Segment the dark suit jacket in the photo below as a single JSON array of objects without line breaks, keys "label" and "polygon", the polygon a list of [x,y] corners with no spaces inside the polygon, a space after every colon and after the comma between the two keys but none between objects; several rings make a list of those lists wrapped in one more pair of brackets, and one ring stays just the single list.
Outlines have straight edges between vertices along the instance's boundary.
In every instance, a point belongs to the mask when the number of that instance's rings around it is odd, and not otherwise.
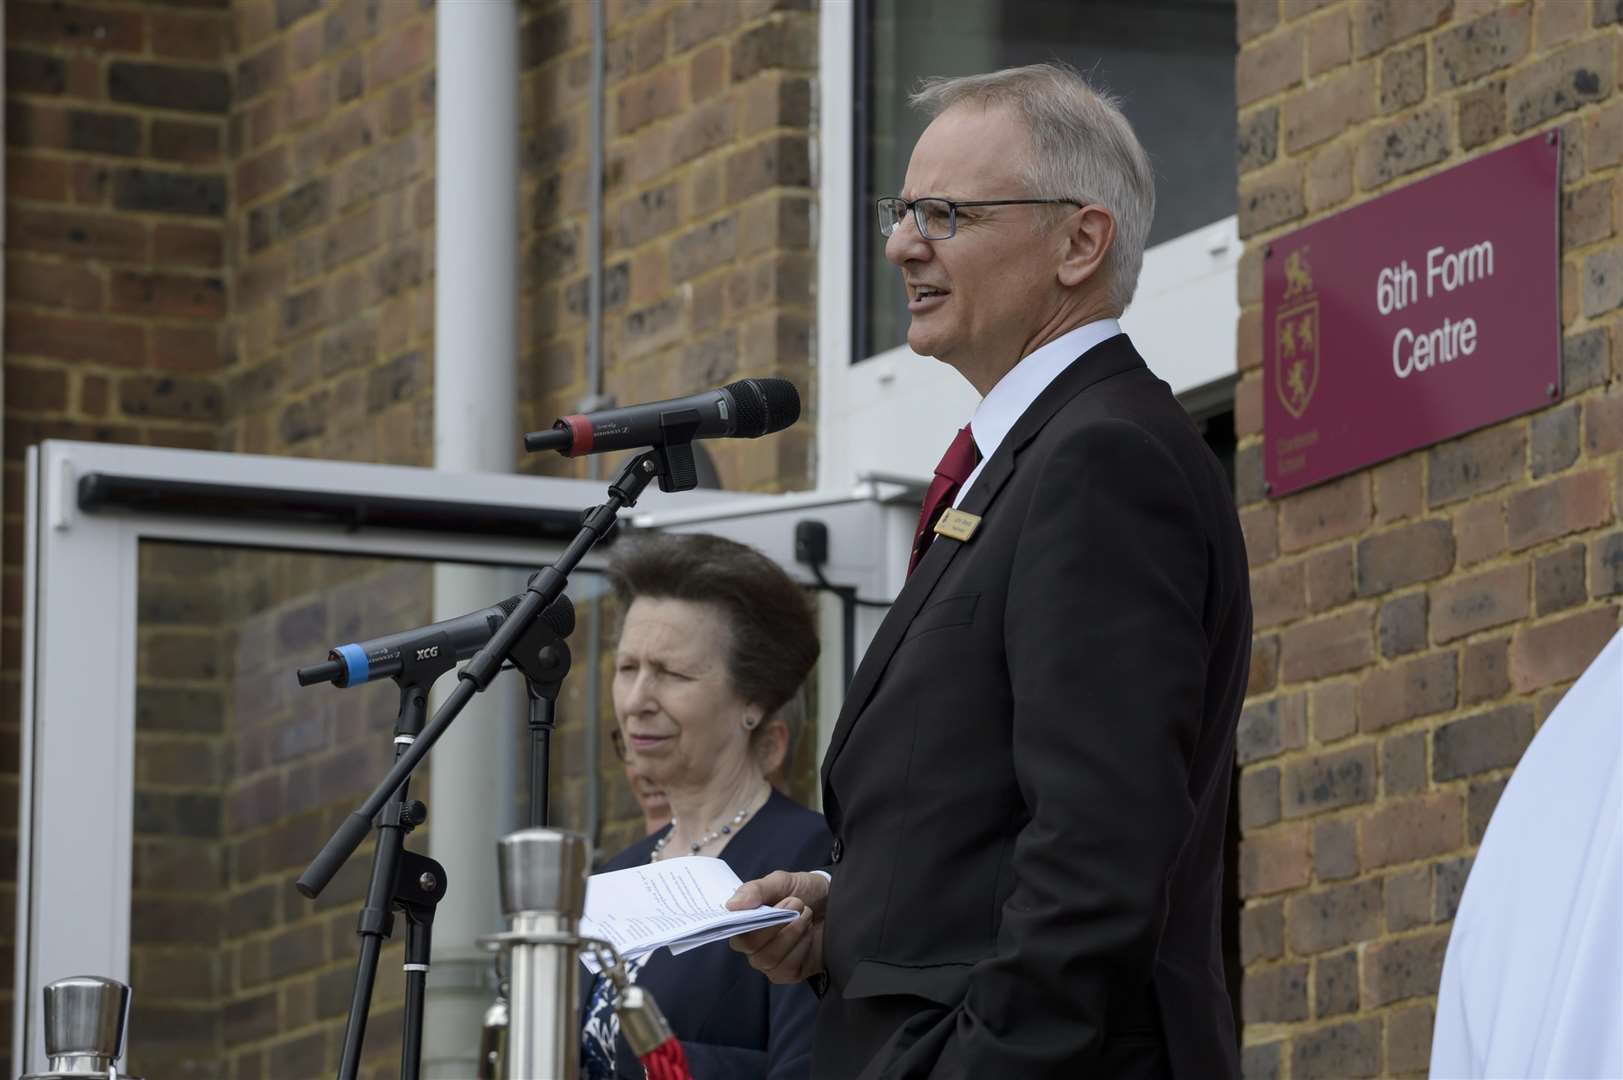
[{"label": "dark suit jacket", "polygon": [[813,1072],[817,1078],[989,1077],[995,1080],[1096,1077],[1220,1080],[1238,1075],[1234,1025],[1221,965],[1219,924],[1224,832],[1235,730],[1248,674],[1251,617],[1247,566],[1231,494],[1221,467],[1167,387],[1148,371],[1125,335],[1100,343],[1062,373],[1020,418],[959,506],[982,519],[968,543],[937,536],[886,617],[855,676],[823,765],[824,807],[836,844],[824,956],[831,985],[819,1013]]},{"label": "dark suit jacket", "polygon": [[[723,940],[674,957],[664,948],[647,958],[636,983],[649,989],[683,1046],[694,1080],[804,1080],[809,1074],[809,1057],[817,999],[805,984],[775,986],[749,966],[747,959]],[[804,870],[825,864],[831,840],[823,818],[775,791],[757,814],[746,822],[723,850],[721,858],[746,882],[780,869]],[[656,840],[667,832],[667,828],[632,845],[600,867],[603,872],[646,864]],[[630,1080],[643,1080],[644,1072],[622,1034],[615,1058],[617,1076]],[[583,978],[588,997],[593,979]]]}]

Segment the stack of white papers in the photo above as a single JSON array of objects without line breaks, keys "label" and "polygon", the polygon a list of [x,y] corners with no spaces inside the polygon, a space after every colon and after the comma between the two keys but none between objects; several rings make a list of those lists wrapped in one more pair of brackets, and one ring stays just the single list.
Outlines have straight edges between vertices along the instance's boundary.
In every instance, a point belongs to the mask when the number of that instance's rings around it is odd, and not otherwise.
[{"label": "stack of white papers", "polygon": [[[624,870],[592,875],[588,880],[584,913],[580,926],[580,935],[610,941],[623,960],[641,960],[662,946],[676,954],[738,934],[792,921],[799,916],[793,910],[764,906],[734,912],[724,906],[742,882],[723,860],[702,855],[667,859]],[[600,970],[594,955],[582,954],[582,962],[594,975]]]}]

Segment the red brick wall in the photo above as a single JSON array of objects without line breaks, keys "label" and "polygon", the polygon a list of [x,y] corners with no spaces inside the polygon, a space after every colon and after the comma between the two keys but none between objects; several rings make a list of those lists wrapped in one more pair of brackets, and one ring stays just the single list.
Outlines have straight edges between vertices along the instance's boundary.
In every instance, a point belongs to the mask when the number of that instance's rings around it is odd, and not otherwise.
[{"label": "red brick wall", "polygon": [[[217,961],[227,975],[219,1005],[220,1053],[206,1074],[259,1079],[331,1075],[336,1071],[359,948],[355,925],[370,871],[373,846],[365,843],[315,902],[304,899],[290,886],[337,825],[388,771],[398,696],[390,682],[342,690],[294,687],[290,672],[321,657],[329,645],[421,623],[429,617],[430,575],[421,564],[265,553],[233,555],[232,633],[223,646],[229,677],[228,765],[222,802],[222,875],[215,894],[221,906]],[[400,919],[380,958],[363,1056],[367,1077],[398,1076],[404,985],[401,965],[405,925]],[[301,587],[266,590],[255,584],[286,573],[298,578]],[[429,772],[426,767],[415,776],[412,797],[426,797]],[[418,833],[408,846],[426,853],[426,835]]]},{"label": "red brick wall", "polygon": [[411,0],[320,2],[241,0],[231,5],[235,29],[234,96],[229,128],[232,189],[230,245],[233,300],[228,335],[231,356],[221,375],[226,405],[222,444],[229,450],[418,465],[432,465],[434,119],[434,22],[432,10]]},{"label": "red brick wall", "polygon": [[225,131],[231,84],[222,66],[230,27],[222,12],[159,9],[140,5],[80,7],[26,1],[7,5],[7,282],[5,343],[8,480],[15,479],[22,448],[44,437],[87,438],[213,448],[224,401],[212,376],[221,365],[219,326],[227,311],[224,250],[227,201]]},{"label": "red brick wall", "polygon": [[[378,2],[243,1],[231,4],[235,35],[231,66],[235,89],[227,142],[232,157],[230,358],[220,376],[226,403],[222,447],[237,451],[430,466],[433,460],[434,17],[429,6],[405,0]],[[395,703],[390,685],[341,692],[293,689],[289,673],[337,642],[430,620],[428,567],[257,553],[234,556],[228,743],[232,757],[224,788],[221,957],[228,975],[221,1007],[221,1071],[240,1078],[324,1075],[336,1068],[358,948],[354,927],[372,856],[366,844],[316,903],[296,895],[289,885],[331,831],[387,770]],[[370,1076],[397,1071],[403,983],[398,962],[403,927],[380,962],[365,1056]]]},{"label": "red brick wall", "polygon": [[[807,0],[741,0],[723,3],[688,3],[675,0],[608,0],[606,18],[603,344],[605,389],[623,404],[674,396],[748,376],[787,376],[807,393],[803,423],[766,441],[709,443],[724,487],[739,490],[783,490],[812,486],[813,185],[811,108],[817,45],[816,16]],[[576,410],[586,393],[590,67],[590,8],[583,3],[549,2],[521,5],[521,208],[519,422],[529,430]],[[556,797],[571,821],[584,795],[584,646],[578,633],[570,698],[560,704]],[[605,739],[601,755],[602,852],[612,853],[642,834],[640,813]],[[585,462],[548,456],[523,459],[521,469],[584,477]],[[601,673],[603,732],[610,723],[607,651]]]},{"label": "red brick wall", "polygon": [[[20,0],[7,4],[4,605],[0,618],[0,804],[15,808],[24,448],[49,436],[428,466],[432,448],[434,10],[419,0]],[[353,629],[357,609],[393,627],[427,620],[427,569],[360,566],[351,560],[153,548],[142,556],[132,1065],[153,1075],[315,1076],[335,1061],[354,957],[354,912],[368,864],[364,850],[317,905],[283,887],[380,771],[377,693],[292,698],[286,673]],[[627,1],[608,5],[604,356],[607,388],[624,402],[666,396],[748,375],[784,375],[811,389],[811,95],[817,31],[809,0]],[[589,6],[574,2],[522,3],[520,422],[533,428],[577,407],[585,387]],[[716,458],[727,486],[766,491],[811,483],[810,424],[767,443],[722,448]],[[584,788],[584,674],[565,701],[554,774],[567,815],[577,815]],[[398,964],[384,962],[367,1066],[381,1077],[394,1069]],[[635,807],[605,752],[606,848],[633,834]],[[1,850],[15,850],[15,809],[0,817]],[[522,468],[561,468],[560,460],[521,458]],[[0,908],[0,944],[9,949],[10,917]]]},{"label": "red brick wall", "polygon": [[[812,256],[812,106],[818,23],[808,0],[740,0],[723,3],[686,3],[675,0],[610,0],[607,9],[604,338],[607,390],[623,403],[674,396],[748,376],[782,376],[811,391]],[[522,90],[524,255],[522,261],[520,419],[530,429],[574,410],[586,391],[586,261],[590,8],[566,2],[524,5]],[[712,448],[725,487],[744,490],[781,490],[812,485],[810,398],[805,423],[764,443],[715,444]],[[527,461],[525,466],[562,472],[572,467],[560,458]]]},{"label": "red brick wall", "polygon": [[[203,448],[219,447],[225,400],[218,378],[229,287],[225,269],[229,179],[225,138],[232,85],[225,65],[231,24],[222,10],[141,4],[56,4],[6,3],[6,79],[5,514],[0,733],[5,850],[15,852],[24,449],[51,437]],[[221,758],[218,668],[212,650],[188,651],[198,637],[187,628],[216,627],[220,609],[212,571],[194,563],[184,595],[155,588],[140,594],[143,622],[138,738],[143,748],[136,779],[133,927],[140,944],[132,953],[132,971],[151,990],[138,999],[137,1018],[159,1048],[152,1058],[169,1075],[174,1039],[208,1047],[214,1038],[213,1003],[221,972],[214,950]],[[13,860],[5,860],[0,938],[12,952]],[[9,1040],[0,1051],[0,1071],[11,1072]],[[8,980],[0,999],[9,1018],[11,990]]]},{"label": "red brick wall", "polygon": [[145,544],[140,558],[133,833],[130,980],[135,990],[127,1067],[141,1075],[217,1075],[220,1049],[220,1002],[226,994],[229,976],[222,950],[226,853],[223,847],[223,784],[233,765],[228,732],[231,665],[219,639],[229,603],[231,560],[223,551],[176,545]]},{"label": "red brick wall", "polygon": [[[65,437],[427,464],[431,456],[432,16],[407,3],[330,5],[270,2],[168,7],[159,3],[7,5],[7,327],[5,725],[2,736],[15,747],[20,598],[21,451],[40,438]],[[260,624],[242,619],[336,589],[356,568],[341,562],[318,574],[285,557],[143,551],[132,971],[137,990],[130,1063],[154,1075],[308,1075],[310,1061],[336,1056],[333,1017],[343,1017],[354,952],[355,881],[347,875],[318,906],[284,899],[263,910],[267,876],[291,879],[298,846],[316,850],[326,803],[352,805],[378,768],[354,768],[358,758],[388,757],[387,735],[338,722],[332,702],[291,704],[287,692],[242,693],[256,679],[287,681],[240,664],[230,645]],[[336,620],[265,654],[287,668],[316,656],[339,630]],[[407,604],[398,626],[427,620],[425,571],[415,567],[396,585]],[[399,1001],[381,1002],[371,1045],[385,1044]],[[277,803],[265,794],[273,781],[298,793]],[[321,777],[320,784],[292,785],[292,775]],[[283,710],[267,722],[248,706]],[[379,995],[399,989],[385,971]]]},{"label": "red brick wall", "polygon": [[[1618,358],[1623,292],[1623,43],[1616,0],[1504,3],[1488,0],[1240,0],[1237,73],[1241,232],[1248,244],[1241,275],[1238,490],[1250,557],[1257,630],[1250,699],[1239,732],[1244,1058],[1247,1077],[1422,1076],[1427,1068],[1435,993],[1450,924],[1475,848],[1507,776],[1544,717],[1618,626],[1623,577],[1622,364]],[[1564,395],[1548,408],[1279,500],[1263,492],[1261,257],[1265,244],[1283,232],[1537,131],[1559,129],[1564,144],[1561,261]]]}]

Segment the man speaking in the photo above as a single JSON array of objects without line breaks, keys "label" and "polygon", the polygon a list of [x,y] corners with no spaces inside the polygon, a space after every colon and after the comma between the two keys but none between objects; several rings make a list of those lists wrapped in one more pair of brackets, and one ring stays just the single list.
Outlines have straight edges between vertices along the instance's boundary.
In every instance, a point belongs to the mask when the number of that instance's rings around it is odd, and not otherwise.
[{"label": "man speaking", "polygon": [[824,807],[834,839],[829,874],[780,872],[743,886],[733,904],[776,903],[804,912],[799,921],[732,939],[774,981],[810,980],[823,991],[812,1061],[816,1078],[1222,1078],[1238,1076],[1234,1021],[1223,978],[1219,925],[1224,833],[1235,729],[1248,673],[1251,611],[1242,539],[1223,471],[1166,385],[1151,374],[1115,321],[1134,293],[1155,202],[1149,161],[1118,107],[1067,67],[1041,65],[928,83],[912,100],[934,118],[915,146],[900,196],[878,201],[880,232],[908,290],[911,349],[953,365],[984,397],[945,455],[927,495],[907,581],[856,672],[822,767]]}]

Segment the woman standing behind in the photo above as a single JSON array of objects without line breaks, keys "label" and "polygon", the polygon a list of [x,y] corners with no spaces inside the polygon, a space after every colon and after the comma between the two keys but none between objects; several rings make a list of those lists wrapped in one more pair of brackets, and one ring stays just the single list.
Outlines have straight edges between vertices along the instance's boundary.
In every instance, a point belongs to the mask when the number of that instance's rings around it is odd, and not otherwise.
[{"label": "woman standing behind", "polygon": [[[618,726],[637,771],[665,793],[673,814],[671,823],[604,863],[602,871],[621,869],[666,857],[702,855],[722,858],[745,881],[783,867],[808,869],[826,864],[831,841],[822,817],[773,790],[765,777],[758,745],[766,719],[798,693],[819,652],[810,606],[799,589],[777,565],[747,547],[711,535],[658,534],[624,544],[611,559],[608,575],[626,609],[616,654],[613,699]],[[650,990],[682,1043],[695,1080],[799,1080],[807,1075],[816,998],[805,985],[774,986],[722,941],[674,957],[662,949],[634,968],[633,979]],[[619,1032],[601,978],[588,986],[583,1035],[583,1075],[591,1080],[640,1080],[643,1071]]]}]

